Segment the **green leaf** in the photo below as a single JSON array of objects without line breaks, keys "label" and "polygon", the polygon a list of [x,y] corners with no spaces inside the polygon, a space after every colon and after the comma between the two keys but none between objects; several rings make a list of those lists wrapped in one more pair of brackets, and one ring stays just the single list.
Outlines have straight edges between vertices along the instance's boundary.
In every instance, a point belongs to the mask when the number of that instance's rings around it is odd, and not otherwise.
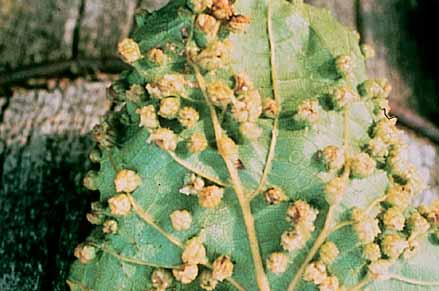
[{"label": "green leaf", "polygon": [[[355,33],[342,26],[327,12],[296,1],[237,0],[236,13],[248,16],[252,21],[245,33],[235,34],[227,31],[231,25],[223,21],[218,33],[217,41],[229,40],[232,47],[231,61],[221,68],[205,70],[190,50],[202,36],[202,31],[194,27],[197,18],[185,1],[177,0],[158,11],[137,16],[139,27],[133,36],[144,58],[133,63],[133,71],[123,74],[117,84],[118,103],[108,115],[106,121],[109,128],[101,127],[97,137],[102,154],[99,170],[92,178],[100,193],[101,207],[97,211],[100,216],[117,221],[117,230],[113,233],[104,233],[100,225],[84,243],[95,248],[97,256],[73,263],[69,281],[72,290],[146,290],[153,287],[151,273],[158,268],[172,270],[183,264],[182,255],[187,241],[196,236],[201,237],[206,250],[209,263],[197,266],[200,271],[214,268],[211,263],[221,255],[230,256],[234,266],[232,277],[218,283],[215,290],[317,290],[319,286],[303,279],[307,265],[320,259],[319,250],[324,242],[332,241],[340,253],[327,267],[326,276],[336,276],[341,286],[352,288],[368,279],[367,268],[369,262],[363,254],[363,244],[351,218],[352,207],[378,212],[381,232],[387,233],[382,221],[382,213],[388,205],[381,203],[390,182],[397,180],[389,167],[380,160],[367,177],[352,177],[350,171],[356,153],[366,151],[367,145],[374,133],[372,129],[383,117],[375,111],[378,101],[370,96],[361,96],[339,109],[330,99],[335,89],[346,85],[358,94],[357,89],[366,79],[365,65]],[[152,141],[155,132],[140,126],[139,109],[148,105],[159,110],[161,101],[145,92],[137,103],[125,96],[133,85],[154,87],[164,76],[179,74],[187,81],[184,93],[173,93],[182,105],[195,108],[201,117],[192,128],[185,128],[176,120],[159,117],[160,126],[172,130],[179,138],[176,149],[164,149]],[[211,83],[221,81],[231,90],[235,84],[234,77],[241,72],[247,74],[264,101],[272,100],[282,110],[272,118],[259,117],[255,123],[262,131],[258,139],[247,138],[229,106],[214,106],[208,88]],[[302,199],[318,212],[313,229],[303,245],[291,251],[284,250],[281,241],[282,233],[299,227],[287,219],[288,207]],[[117,195],[115,181],[117,173],[125,169],[135,171],[141,182],[132,193],[126,193],[132,207],[127,215],[115,215],[108,202]],[[190,174],[201,176],[206,184],[225,188],[220,204],[213,208],[203,208],[197,195],[185,195],[179,192]],[[335,146],[343,150],[346,161],[338,170],[328,171],[318,156],[326,146]],[[414,264],[399,260],[394,264],[395,271],[420,280],[435,279],[430,276],[418,276],[423,267],[419,259],[413,259]],[[340,202],[329,202],[326,187],[336,176],[344,179],[347,189]],[[307,124],[296,119],[302,105],[312,100],[318,100],[319,118]],[[176,231],[169,216],[174,210],[184,210],[191,212],[192,222],[187,230]],[[267,261],[273,252],[283,252],[288,258],[287,269],[279,274],[272,272]],[[207,139],[207,148],[199,153],[191,153],[186,146],[194,133],[203,133]],[[274,205],[267,203],[264,192],[272,187],[282,190],[288,199]],[[239,160],[232,160],[220,147],[225,135],[231,138],[237,147]],[[174,280],[169,287],[180,290],[201,290],[199,277],[187,285]],[[151,50],[159,48],[167,59],[158,65],[150,55]],[[347,68],[343,69],[340,59],[346,56],[351,57]],[[382,284],[407,284],[392,281],[370,285],[378,290]],[[436,268],[429,264],[429,274],[435,274]],[[200,50],[211,48],[204,40]],[[427,242],[429,252],[435,252],[434,246]],[[103,135],[110,144],[99,142]],[[401,234],[408,235],[410,231],[406,227]],[[215,15],[215,8],[204,12]],[[381,235],[375,238],[376,243],[382,240]]]},{"label": "green leaf", "polygon": [[437,264],[439,257],[437,242],[434,242],[435,238],[430,238],[429,240],[425,240],[421,243],[419,252],[415,256],[404,262],[400,261],[391,268],[389,272],[394,278],[389,280],[375,282],[369,286],[370,290],[404,290],[402,291],[411,290],[438,290],[439,275],[437,268]]}]

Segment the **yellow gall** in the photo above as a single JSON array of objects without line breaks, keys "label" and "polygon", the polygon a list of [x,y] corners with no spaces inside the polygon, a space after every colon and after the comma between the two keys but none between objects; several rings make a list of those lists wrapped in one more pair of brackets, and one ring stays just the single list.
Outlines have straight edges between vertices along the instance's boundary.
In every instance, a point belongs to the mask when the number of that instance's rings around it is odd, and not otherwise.
[{"label": "yellow gall", "polygon": [[130,89],[125,92],[126,99],[129,101],[137,103],[142,101],[145,91],[142,86],[138,85],[139,84],[135,84],[131,86]]},{"label": "yellow gall", "polygon": [[308,99],[300,103],[294,116],[294,120],[299,123],[306,125],[310,125],[314,124],[319,120],[320,116],[320,106],[317,100]]},{"label": "yellow gall", "polygon": [[370,140],[368,144],[367,149],[368,153],[375,159],[381,162],[383,162],[385,157],[388,155],[388,146],[384,141],[384,140],[379,137],[375,137]]},{"label": "yellow gall", "polygon": [[238,148],[234,141],[229,137],[225,135],[223,135],[219,138],[218,145],[218,151],[222,157],[231,161],[233,161],[238,160],[239,156]]},{"label": "yellow gall", "polygon": [[105,221],[102,228],[102,231],[107,234],[113,234],[117,232],[118,228],[118,224],[116,220],[111,219],[106,221]]},{"label": "yellow gall", "polygon": [[391,233],[393,234],[389,234],[385,235],[381,243],[383,253],[392,259],[397,259],[403,253],[405,249],[407,249],[409,245],[408,243],[401,235]]},{"label": "yellow gall", "polygon": [[225,256],[223,255],[216,258],[212,265],[212,274],[213,278],[219,281],[223,281],[223,280],[231,277],[233,273],[234,266],[229,256]]},{"label": "yellow gall", "polygon": [[338,147],[333,145],[328,145],[320,151],[318,153],[318,158],[322,161],[326,168],[326,169],[330,171],[335,170],[340,170],[343,166],[345,162],[345,160],[344,151]]},{"label": "yellow gall", "polygon": [[238,122],[242,122],[246,121],[251,122],[256,122],[262,113],[262,104],[261,97],[258,90],[250,90],[238,96],[238,101],[233,100],[234,105],[232,108],[232,115]]},{"label": "yellow gall", "polygon": [[233,8],[232,4],[230,0],[213,0],[212,11],[212,13],[217,19],[222,20],[227,20],[231,18],[234,15]]},{"label": "yellow gall", "polygon": [[342,291],[339,287],[339,281],[337,277],[335,276],[328,276],[319,286],[319,291]]},{"label": "yellow gall", "polygon": [[195,25],[197,29],[198,29],[203,32],[209,36],[214,36],[217,34],[220,24],[215,18],[207,14],[199,14],[196,19]]},{"label": "yellow gall", "polygon": [[408,221],[408,226],[410,230],[412,236],[415,235],[420,235],[425,233],[429,230],[431,226],[429,222],[418,212],[414,212],[409,216]]},{"label": "yellow gall", "polygon": [[94,148],[96,149],[91,150],[89,154],[89,158],[91,162],[95,163],[99,163],[102,159],[102,153],[100,149]]},{"label": "yellow gall", "polygon": [[400,130],[396,128],[396,118],[389,119],[385,118],[381,120],[375,125],[375,126],[373,130],[373,136],[381,138],[386,144],[391,145],[400,145],[402,142],[402,134]]},{"label": "yellow gall", "polygon": [[236,122],[244,122],[248,120],[248,114],[247,105],[246,103],[242,101],[237,100],[233,102],[233,105],[231,109],[232,116]]},{"label": "yellow gall", "polygon": [[[224,67],[224,65],[228,64],[230,60],[230,50],[231,44],[227,41],[211,41],[206,48],[201,51],[198,55],[192,57],[197,64],[203,69],[209,71]],[[192,55],[195,53],[193,51]]]},{"label": "yellow gall", "polygon": [[399,231],[403,230],[405,222],[405,218],[403,213],[400,208],[394,207],[390,207],[384,214],[383,218],[383,222],[387,230],[390,230]]},{"label": "yellow gall", "polygon": [[375,238],[381,231],[378,224],[380,222],[376,219],[370,218],[365,218],[365,219],[358,222],[358,223],[354,224],[354,229],[360,241],[364,244],[370,243],[374,241]]},{"label": "yellow gall", "polygon": [[190,107],[183,107],[178,114],[178,120],[183,127],[190,128],[192,127],[198,122],[199,118],[199,114],[194,108]]},{"label": "yellow gall", "polygon": [[90,245],[83,243],[85,244],[80,244],[75,248],[74,252],[74,256],[83,264],[87,264],[89,263],[96,258],[96,249],[94,246]]},{"label": "yellow gall", "polygon": [[386,192],[386,199],[385,201],[392,206],[398,207],[399,208],[403,210],[410,206],[412,199],[413,196],[409,187],[392,182],[391,182],[388,187],[387,191]]},{"label": "yellow gall", "polygon": [[162,65],[166,63],[167,59],[167,57],[163,51],[162,49],[156,48],[152,48],[152,49],[148,51],[147,56],[148,60],[158,65]]},{"label": "yellow gall", "polygon": [[277,103],[274,99],[265,99],[263,103],[263,113],[265,117],[271,118],[273,119],[277,117],[279,113],[279,107]]},{"label": "yellow gall", "polygon": [[139,175],[134,171],[132,170],[124,169],[117,172],[117,173],[114,180],[114,184],[115,186],[116,192],[123,192],[128,193],[133,192],[138,188],[141,183],[141,179]]},{"label": "yellow gall", "polygon": [[361,209],[357,207],[354,207],[351,212],[351,217],[354,222],[360,222],[364,220],[369,218],[365,212]]},{"label": "yellow gall", "polygon": [[166,74],[156,82],[147,84],[146,89],[152,97],[160,99],[165,97],[176,96],[185,96],[186,92],[186,85],[187,83],[183,75],[179,74]]},{"label": "yellow gall", "polygon": [[206,10],[211,8],[213,3],[213,0],[189,0],[188,2],[190,8],[196,13],[200,13]]},{"label": "yellow gall", "polygon": [[352,57],[351,57],[347,55],[342,55],[338,57],[337,57],[335,61],[337,72],[344,77],[347,77],[352,73],[353,65]]},{"label": "yellow gall", "polygon": [[139,126],[148,129],[154,129],[159,127],[159,121],[157,117],[156,111],[153,105],[148,105],[140,108],[136,110],[136,113],[139,114],[140,118]]},{"label": "yellow gall", "polygon": [[381,257],[381,251],[379,245],[375,243],[369,243],[363,246],[363,254],[366,259],[372,262],[379,260]]},{"label": "yellow gall", "polygon": [[371,263],[368,267],[368,274],[372,280],[385,280],[389,279],[389,268],[390,268],[392,264],[390,261],[381,259]]},{"label": "yellow gall", "polygon": [[93,128],[92,133],[92,134],[98,145],[105,149],[111,148],[115,143],[116,141],[116,133],[112,127],[111,128],[109,121],[105,119],[102,123],[98,124]]},{"label": "yellow gall", "polygon": [[244,122],[240,124],[239,129],[242,135],[248,139],[252,141],[257,140],[262,134],[262,130],[256,123],[250,122]]},{"label": "yellow gall", "polygon": [[170,215],[170,219],[173,227],[176,231],[182,231],[187,230],[191,227],[192,221],[192,216],[190,212],[186,210],[175,210],[177,211],[173,211]]},{"label": "yellow gall", "polygon": [[197,265],[184,264],[176,268],[175,267],[172,271],[173,275],[174,275],[175,279],[183,284],[188,284],[195,280],[198,274],[198,269]]},{"label": "yellow gall", "polygon": [[367,97],[377,99],[384,99],[388,97],[392,89],[392,86],[388,83],[386,79],[378,79],[376,80],[367,80],[360,85],[359,90],[361,95]]},{"label": "yellow gall", "polygon": [[98,175],[99,174],[95,171],[91,170],[87,172],[83,179],[83,186],[92,191],[98,190],[98,186],[96,182]]},{"label": "yellow gall", "polygon": [[387,167],[391,172],[391,174],[399,177],[404,178],[410,170],[411,164],[406,157],[407,156],[403,153],[405,152],[394,150],[396,151],[392,151],[386,161],[386,165]]},{"label": "yellow gall", "polygon": [[239,93],[244,93],[252,89],[253,88],[253,84],[248,75],[244,73],[240,73],[234,76],[235,81],[235,85],[234,89],[236,93],[241,94]]},{"label": "yellow gall", "polygon": [[167,119],[172,119],[176,118],[178,113],[180,109],[180,102],[179,98],[171,97],[167,97],[169,98],[162,98],[160,102],[160,106],[159,115]]},{"label": "yellow gall", "polygon": [[273,252],[268,258],[266,262],[267,267],[269,271],[275,274],[280,274],[284,273],[287,269],[288,265],[288,255],[284,253],[280,252]]},{"label": "yellow gall", "polygon": [[200,206],[204,207],[205,208],[214,208],[218,206],[221,202],[224,193],[224,189],[214,185],[210,186],[208,186],[203,188],[198,194],[198,199]]},{"label": "yellow gall", "polygon": [[218,282],[219,281],[214,278],[213,277],[212,272],[209,270],[205,270],[200,274],[199,279],[200,283],[200,287],[205,290],[210,291],[215,290],[216,287]]},{"label": "yellow gall", "polygon": [[103,215],[93,211],[91,212],[86,214],[86,218],[89,223],[97,225],[102,224],[104,216]]},{"label": "yellow gall", "polygon": [[342,177],[335,177],[326,184],[324,189],[326,201],[331,205],[334,205],[339,203],[343,198],[345,194],[347,186],[347,183],[346,178]]},{"label": "yellow gall", "polygon": [[250,23],[250,17],[243,15],[235,15],[231,17],[228,23],[228,26],[231,31],[237,33],[245,31],[247,27]]},{"label": "yellow gall", "polygon": [[281,236],[281,245],[283,249],[289,252],[299,249],[303,247],[310,236],[310,233],[305,231],[292,230],[290,231],[285,231]]},{"label": "yellow gall", "polygon": [[131,64],[137,61],[142,58],[142,55],[140,51],[139,45],[133,39],[127,38],[118,43],[118,51],[122,58],[125,62]]},{"label": "yellow gall", "polygon": [[327,278],[326,268],[324,264],[322,262],[316,261],[318,262],[313,262],[309,264],[306,268],[304,273],[303,278],[305,281],[312,282],[317,285],[319,285],[323,283]]},{"label": "yellow gall", "polygon": [[339,251],[337,247],[333,242],[329,241],[326,241],[321,247],[319,251],[319,258],[322,263],[326,265],[330,265],[337,257],[339,255]]},{"label": "yellow gall", "polygon": [[160,268],[159,269],[155,269],[151,275],[151,281],[152,285],[156,290],[163,291],[170,287],[172,283],[173,279],[170,273],[164,269]]},{"label": "yellow gall", "polygon": [[199,153],[205,150],[208,146],[208,142],[204,134],[200,132],[194,132],[190,137],[187,142],[187,149],[192,153]]},{"label": "yellow gall", "polygon": [[197,195],[204,187],[204,180],[200,177],[192,173],[193,174],[187,174],[184,179],[184,185],[183,187],[179,189],[179,192],[186,195]]},{"label": "yellow gall", "polygon": [[209,261],[208,260],[206,256],[206,250],[204,246],[200,237],[194,237],[186,242],[185,248],[184,248],[181,259],[185,263],[193,265],[200,264],[205,264]]},{"label": "yellow gall", "polygon": [[129,199],[127,195],[125,194],[120,194],[113,197],[108,200],[108,204],[110,208],[111,214],[119,216],[125,216],[129,214],[131,209],[131,204]]},{"label": "yellow gall", "polygon": [[331,95],[332,102],[335,108],[337,109],[341,109],[345,107],[349,104],[350,104],[359,99],[359,97],[356,92],[353,91],[351,87],[346,86],[342,86],[335,89],[334,90]]},{"label": "yellow gall", "polygon": [[361,51],[365,59],[367,59],[374,58],[376,54],[374,47],[368,44],[363,44],[360,46],[361,50]]},{"label": "yellow gall", "polygon": [[166,128],[161,128],[154,130],[150,135],[147,140],[147,143],[153,142],[158,146],[164,150],[170,151],[174,151],[176,149],[177,145],[177,137],[175,133],[171,130]]},{"label": "yellow gall", "polygon": [[360,178],[364,178],[370,176],[375,171],[376,167],[376,162],[366,153],[362,152],[355,155],[354,155],[350,161],[350,167],[352,176]]},{"label": "yellow gall", "polygon": [[288,198],[285,194],[283,190],[277,187],[271,187],[264,192],[264,196],[266,203],[267,203],[271,205],[276,205],[281,203],[287,200]]},{"label": "yellow gall", "polygon": [[404,179],[406,183],[405,186],[409,187],[413,192],[414,194],[418,194],[426,189],[426,183],[423,177],[418,173],[417,169],[413,164],[409,164],[407,171],[404,172],[400,177]]},{"label": "yellow gall", "polygon": [[306,223],[313,224],[318,214],[318,210],[317,210],[312,207],[306,202],[302,200],[298,200],[288,207],[287,212],[287,219],[297,224],[302,223]]},{"label": "yellow gall", "polygon": [[233,91],[225,82],[221,81],[214,81],[207,86],[206,91],[207,89],[207,94],[212,103],[216,106],[222,107],[224,108],[230,103],[231,103],[234,98],[234,94]]}]

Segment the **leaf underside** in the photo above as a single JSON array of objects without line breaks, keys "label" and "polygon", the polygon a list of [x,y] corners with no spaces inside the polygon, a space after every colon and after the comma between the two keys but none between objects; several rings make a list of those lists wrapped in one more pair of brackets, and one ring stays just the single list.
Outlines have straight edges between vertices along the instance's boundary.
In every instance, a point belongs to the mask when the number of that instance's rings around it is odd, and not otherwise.
[{"label": "leaf underside", "polygon": [[[345,113],[339,110],[322,110],[319,120],[310,127],[296,127],[293,116],[303,100],[318,99],[323,108],[328,93],[344,82],[335,66],[335,59],[343,54],[351,56],[353,65],[349,85],[356,88],[366,80],[365,63],[355,33],[342,26],[328,12],[304,4],[279,0],[240,0],[235,4],[237,12],[250,17],[252,21],[244,33],[227,36],[232,45],[231,68],[219,69],[217,74],[206,74],[204,78],[220,78],[233,85],[234,73],[245,72],[253,82],[263,99],[279,99],[282,109],[277,121],[267,118],[257,119],[258,126],[263,129],[262,136],[253,142],[241,137],[226,113],[220,120],[222,127],[238,143],[241,166],[238,171],[244,194],[247,198],[257,189],[264,190],[270,187],[280,187],[288,197],[288,201],[275,205],[268,205],[260,192],[249,201],[261,257],[271,290],[286,290],[299,270],[325,223],[329,207],[325,198],[324,187],[330,177],[316,160],[316,153],[326,146],[348,147],[351,152],[359,152],[369,140],[370,129],[376,118],[370,101],[361,99],[352,103]],[[182,244],[202,232],[209,262],[221,255],[229,255],[234,263],[233,280],[246,290],[260,290],[243,210],[223,159],[217,150],[211,114],[204,102],[201,90],[195,86],[190,93],[190,99],[181,100],[183,104],[196,108],[200,114],[200,120],[193,128],[184,129],[167,120],[165,127],[174,128],[182,140],[196,131],[201,131],[208,137],[209,147],[199,154],[189,154],[183,141],[179,143],[174,154],[163,150],[153,143],[146,142],[150,133],[139,125],[138,108],[156,102],[150,97],[140,102],[124,101],[122,110],[130,121],[123,123],[117,146],[101,148],[102,154],[99,170],[94,178],[102,203],[117,194],[114,185],[115,174],[122,169],[133,169],[141,178],[141,184],[131,195],[142,210],[149,215],[159,228],[150,225],[133,210],[128,216],[114,216],[106,209],[104,214],[117,220],[118,229],[116,234],[103,234],[99,227],[86,240],[99,247],[100,251],[92,262],[85,264],[75,261],[71,269],[69,285],[72,290],[148,290],[152,288],[151,273],[157,268],[171,269],[181,265],[182,248],[169,240],[168,233]],[[178,73],[195,82],[194,71],[188,69],[184,53],[185,45],[181,30],[193,31],[194,16],[184,1],[177,0],[157,12],[138,16],[139,27],[133,36],[143,53],[160,46],[171,56],[171,62],[157,68],[144,59],[135,63],[132,71],[123,73],[118,83],[127,89],[134,84],[145,85],[166,74]],[[288,269],[283,274],[274,274],[266,270],[265,262],[271,253],[282,251],[280,236],[292,226],[285,218],[289,203],[300,199],[306,201],[319,212],[312,235],[303,248],[289,253]],[[327,269],[346,289],[355,286],[366,276],[368,262],[362,254],[361,242],[350,225],[331,232],[329,236],[341,253]],[[352,207],[366,208],[376,199],[385,193],[389,180],[385,169],[377,169],[371,176],[361,179],[352,178],[345,196],[334,212],[334,223],[345,221]],[[439,281],[439,271],[437,264],[438,251],[428,240],[418,255],[408,261],[396,262],[391,271],[416,280]],[[204,177],[207,184],[224,183],[225,193],[220,205],[213,209],[201,208],[196,197],[179,193],[186,175],[192,172]],[[395,280],[370,283],[369,290],[438,290],[438,287],[415,285]],[[178,209],[186,209],[193,215],[190,230],[175,231],[168,216]],[[202,290],[198,278],[188,285],[173,280],[171,290]],[[294,290],[318,290],[317,286],[301,279]],[[218,283],[216,290],[235,290],[236,286],[229,279]],[[165,50],[165,44],[175,44],[172,50]],[[274,137],[276,144],[271,156],[270,150]],[[273,130],[277,131],[276,138],[272,134]]]}]

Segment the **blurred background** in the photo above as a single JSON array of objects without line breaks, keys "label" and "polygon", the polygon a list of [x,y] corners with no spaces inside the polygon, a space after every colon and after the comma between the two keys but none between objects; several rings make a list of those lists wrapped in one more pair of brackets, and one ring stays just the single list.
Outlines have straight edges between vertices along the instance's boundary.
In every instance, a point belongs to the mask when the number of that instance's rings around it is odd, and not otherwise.
[{"label": "blurred background", "polygon": [[[0,290],[66,290],[65,282],[74,246],[86,236],[91,229],[85,218],[90,202],[97,199],[97,195],[86,191],[81,185],[82,175],[90,166],[87,156],[93,142],[88,133],[110,106],[105,98],[107,86],[125,66],[116,56],[116,47],[119,40],[128,36],[133,29],[136,12],[143,9],[151,11],[163,4],[165,0],[0,0]],[[310,0],[306,2],[329,9],[343,23],[361,34],[361,42],[373,45],[377,56],[367,62],[371,78],[388,78],[393,87],[391,97],[392,115],[398,116],[400,126],[408,131],[409,152],[413,162],[420,168],[429,185],[425,198],[439,197],[439,107],[438,78],[439,74],[436,13],[439,9],[439,0]]]}]

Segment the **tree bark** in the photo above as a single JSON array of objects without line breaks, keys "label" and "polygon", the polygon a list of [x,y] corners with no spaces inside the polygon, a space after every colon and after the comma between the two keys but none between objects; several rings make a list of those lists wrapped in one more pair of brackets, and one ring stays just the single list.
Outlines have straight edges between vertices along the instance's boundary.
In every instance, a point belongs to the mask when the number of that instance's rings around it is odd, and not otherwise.
[{"label": "tree bark", "polygon": [[92,199],[97,199],[96,194],[90,193],[82,187],[82,177],[87,169],[92,167],[87,158],[88,153],[94,144],[88,133],[108,108],[109,104],[105,99],[105,83],[101,82],[90,83],[79,80],[72,84],[65,85],[50,92],[43,90],[20,90],[15,93],[3,115],[3,121],[0,126],[0,235],[0,291],[23,290],[66,290],[65,282],[70,264],[73,260],[72,252],[76,244],[89,233],[90,227],[84,217]]}]

